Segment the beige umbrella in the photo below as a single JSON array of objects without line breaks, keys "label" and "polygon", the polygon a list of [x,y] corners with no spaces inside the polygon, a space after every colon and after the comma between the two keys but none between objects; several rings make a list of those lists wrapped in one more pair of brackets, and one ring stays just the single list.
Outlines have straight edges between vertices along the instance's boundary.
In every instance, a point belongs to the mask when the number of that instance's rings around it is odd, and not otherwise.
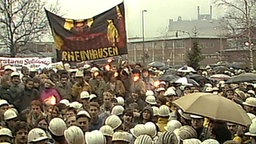
[{"label": "beige umbrella", "polygon": [[251,124],[251,121],[244,109],[239,105],[232,101],[222,96],[213,94],[211,93],[194,93],[187,95],[176,100],[173,103],[180,107],[183,111],[187,113],[199,115],[210,118],[214,120],[219,120],[236,123],[242,125],[247,126]]}]

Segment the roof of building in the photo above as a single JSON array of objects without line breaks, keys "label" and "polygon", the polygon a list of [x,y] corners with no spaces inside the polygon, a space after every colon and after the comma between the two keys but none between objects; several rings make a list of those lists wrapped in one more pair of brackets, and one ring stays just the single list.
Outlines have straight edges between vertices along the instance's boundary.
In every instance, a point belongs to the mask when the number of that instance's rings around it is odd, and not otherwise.
[{"label": "roof of building", "polygon": [[189,35],[187,34],[194,35],[192,34],[196,31],[198,36],[219,36],[224,35],[228,32],[225,29],[225,23],[221,20],[212,19],[208,20],[183,20],[177,21],[169,20],[169,32],[175,32],[179,31],[179,35]]}]

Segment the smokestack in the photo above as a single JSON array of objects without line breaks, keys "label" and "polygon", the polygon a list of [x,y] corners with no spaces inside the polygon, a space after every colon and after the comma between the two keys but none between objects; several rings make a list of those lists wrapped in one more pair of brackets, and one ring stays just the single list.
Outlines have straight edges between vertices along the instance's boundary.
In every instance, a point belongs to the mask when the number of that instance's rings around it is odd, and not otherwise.
[{"label": "smokestack", "polygon": [[198,20],[200,20],[200,8],[201,7],[197,6],[198,14]]},{"label": "smokestack", "polygon": [[212,4],[210,7],[210,19],[212,19]]}]

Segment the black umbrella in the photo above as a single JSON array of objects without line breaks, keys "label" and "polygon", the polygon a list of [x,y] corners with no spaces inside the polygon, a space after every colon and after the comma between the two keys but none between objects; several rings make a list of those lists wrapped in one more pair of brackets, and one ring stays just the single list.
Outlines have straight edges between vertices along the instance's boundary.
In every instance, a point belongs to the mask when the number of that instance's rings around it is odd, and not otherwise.
[{"label": "black umbrella", "polygon": [[190,79],[192,79],[199,83],[203,81],[205,83],[209,82],[211,81],[207,78],[201,75],[197,74],[191,74],[186,76]]},{"label": "black umbrella", "polygon": [[160,68],[160,67],[164,67],[166,65],[164,63],[160,62],[153,62],[149,64],[148,65],[148,66]]},{"label": "black umbrella", "polygon": [[225,82],[227,83],[234,83],[249,82],[256,81],[256,74],[252,73],[245,73],[235,76],[231,77],[230,79]]},{"label": "black umbrella", "polygon": [[169,82],[175,79],[175,80],[179,78],[179,76],[175,75],[163,75],[158,78],[158,79],[162,81],[168,81]]}]

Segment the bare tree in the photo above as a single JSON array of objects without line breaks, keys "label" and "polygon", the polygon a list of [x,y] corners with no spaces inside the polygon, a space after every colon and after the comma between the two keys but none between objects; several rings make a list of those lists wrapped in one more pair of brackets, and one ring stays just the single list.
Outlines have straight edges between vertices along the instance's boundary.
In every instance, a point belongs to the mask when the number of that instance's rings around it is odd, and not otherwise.
[{"label": "bare tree", "polygon": [[256,38],[255,32],[256,28],[255,26],[256,14],[256,0],[215,0],[216,5],[217,5],[226,9],[226,13],[223,19],[225,21],[227,29],[229,29],[229,33],[227,36],[232,39],[233,39],[232,43],[236,48],[243,47],[245,46],[245,42],[249,45],[247,45],[249,52],[250,50],[250,65],[253,70],[253,42]]},{"label": "bare tree", "polygon": [[[47,27],[48,24],[46,16],[44,10],[45,5],[46,7],[46,2],[41,0],[1,0],[0,3],[0,14],[1,12],[0,19],[0,43],[1,43],[5,44],[10,51],[11,57],[15,57],[16,54],[21,52],[25,50],[25,49],[20,50],[20,47],[25,47],[28,42],[39,41],[44,34],[45,36],[48,32]],[[55,12],[59,9],[56,8],[52,5],[50,9]]]}]

